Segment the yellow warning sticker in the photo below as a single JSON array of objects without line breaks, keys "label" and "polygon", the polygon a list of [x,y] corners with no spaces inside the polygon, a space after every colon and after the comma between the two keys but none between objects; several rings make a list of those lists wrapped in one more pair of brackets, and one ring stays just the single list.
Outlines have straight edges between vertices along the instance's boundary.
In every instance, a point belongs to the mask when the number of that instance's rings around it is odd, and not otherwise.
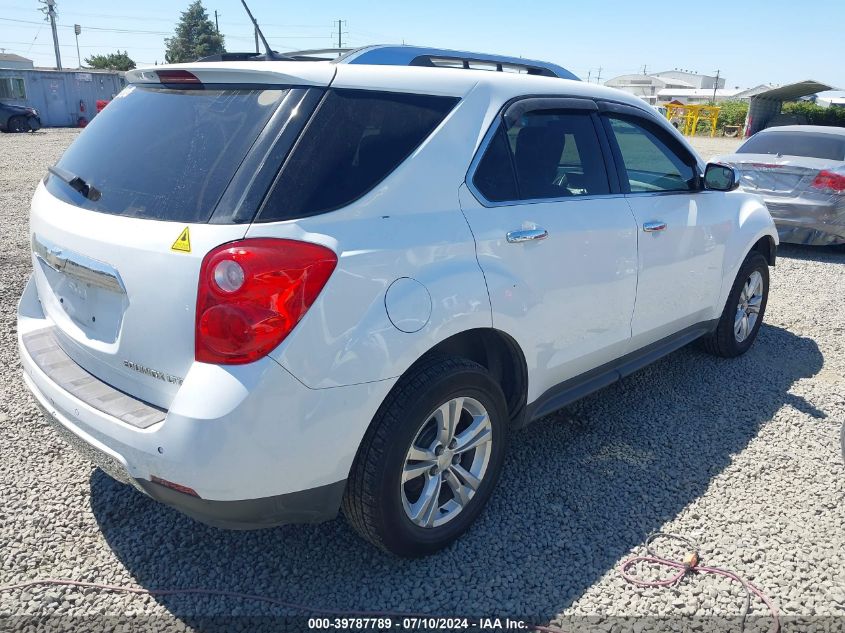
[{"label": "yellow warning sticker", "polygon": [[191,252],[190,238],[189,231],[189,227],[186,226],[172,245],[171,250],[182,252]]}]

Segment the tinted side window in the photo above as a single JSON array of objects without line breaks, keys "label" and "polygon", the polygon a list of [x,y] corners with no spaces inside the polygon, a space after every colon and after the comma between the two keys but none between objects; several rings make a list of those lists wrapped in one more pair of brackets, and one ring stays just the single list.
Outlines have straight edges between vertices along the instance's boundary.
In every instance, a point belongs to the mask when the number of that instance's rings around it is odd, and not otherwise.
[{"label": "tinted side window", "polygon": [[609,117],[610,125],[622,158],[631,192],[680,191],[694,190],[697,186],[696,167],[686,162],[661,138],[661,134],[646,124],[633,119]]},{"label": "tinted side window", "polygon": [[507,131],[507,135],[515,169],[520,197],[524,199],[556,198],[583,195],[600,195],[609,193],[609,185],[598,139],[589,114],[557,111],[535,111],[526,113],[511,124]]},{"label": "tinted side window", "polygon": [[487,200],[497,202],[519,199],[507,137],[502,126],[498,126],[497,132],[491,141],[473,176],[473,183],[478,190]]},{"label": "tinted side window", "polygon": [[454,107],[458,99],[447,97],[337,89],[329,91],[284,166],[258,217],[258,221],[272,221],[310,216],[343,207],[364,195],[385,178],[419,146]]}]

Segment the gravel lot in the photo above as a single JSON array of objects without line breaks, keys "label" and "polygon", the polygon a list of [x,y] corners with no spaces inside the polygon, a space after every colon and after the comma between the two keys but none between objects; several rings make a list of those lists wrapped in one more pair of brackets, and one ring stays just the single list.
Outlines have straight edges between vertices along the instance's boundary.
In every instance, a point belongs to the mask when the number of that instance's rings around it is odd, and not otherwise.
[{"label": "gravel lot", "polygon": [[[783,246],[774,272],[766,323],[754,348],[742,358],[726,362],[688,348],[515,435],[501,483],[486,512],[466,537],[441,554],[415,561],[393,559],[359,540],[341,518],[320,526],[293,526],[255,532],[228,532],[202,526],[112,480],[72,453],[42,421],[20,378],[15,335],[15,306],[30,270],[27,229],[27,205],[38,180],[76,135],[74,130],[46,130],[33,135],[0,135],[0,224],[2,231],[0,294],[0,359],[0,586],[35,578],[56,577],[157,588],[205,587],[257,593],[319,607],[527,617],[581,629],[589,622],[600,629],[623,626],[615,617],[686,615],[691,631],[716,625],[711,616],[734,617],[742,604],[742,589],[707,575],[688,579],[676,589],[636,589],[623,582],[615,568],[655,530],[678,532],[698,541],[706,563],[734,569],[765,590],[791,620],[786,630],[798,630],[797,618],[829,631],[845,627],[845,472],[838,433],[845,413],[845,255],[818,248]],[[220,620],[213,617],[293,614],[285,609],[227,598],[126,596],[55,587],[0,593],[0,627],[69,622],[56,616],[96,616],[97,620],[72,620],[71,628],[107,628],[176,630],[213,628],[255,630],[270,621]],[[730,150],[732,141],[704,139],[703,154]],[[764,630],[769,621],[755,618],[753,627]],[[652,630],[641,620],[633,629]],[[751,613],[767,613],[756,602]]]}]

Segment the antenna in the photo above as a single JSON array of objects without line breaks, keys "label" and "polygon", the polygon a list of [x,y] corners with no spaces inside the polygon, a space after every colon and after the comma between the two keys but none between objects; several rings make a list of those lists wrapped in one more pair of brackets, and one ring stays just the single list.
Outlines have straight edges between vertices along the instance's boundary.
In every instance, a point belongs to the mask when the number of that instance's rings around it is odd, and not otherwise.
[{"label": "antenna", "polygon": [[250,10],[245,0],[240,0],[254,26],[256,34],[261,40],[265,49],[265,57],[268,59],[274,59],[281,60],[290,59],[289,57],[283,56],[278,54],[272,50],[263,33],[260,29],[256,20]]}]

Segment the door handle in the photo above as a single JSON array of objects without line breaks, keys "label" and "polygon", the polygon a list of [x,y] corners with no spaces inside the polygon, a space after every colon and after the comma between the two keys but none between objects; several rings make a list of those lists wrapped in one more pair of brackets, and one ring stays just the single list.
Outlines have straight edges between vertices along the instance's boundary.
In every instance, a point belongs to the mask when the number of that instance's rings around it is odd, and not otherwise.
[{"label": "door handle", "polygon": [[665,230],[667,227],[667,223],[660,221],[652,221],[648,222],[643,222],[643,231],[648,232],[656,232]]},{"label": "door handle", "polygon": [[506,234],[507,243],[518,243],[536,240],[542,240],[548,237],[548,231],[542,228],[536,228],[534,229],[528,229],[511,231]]}]

